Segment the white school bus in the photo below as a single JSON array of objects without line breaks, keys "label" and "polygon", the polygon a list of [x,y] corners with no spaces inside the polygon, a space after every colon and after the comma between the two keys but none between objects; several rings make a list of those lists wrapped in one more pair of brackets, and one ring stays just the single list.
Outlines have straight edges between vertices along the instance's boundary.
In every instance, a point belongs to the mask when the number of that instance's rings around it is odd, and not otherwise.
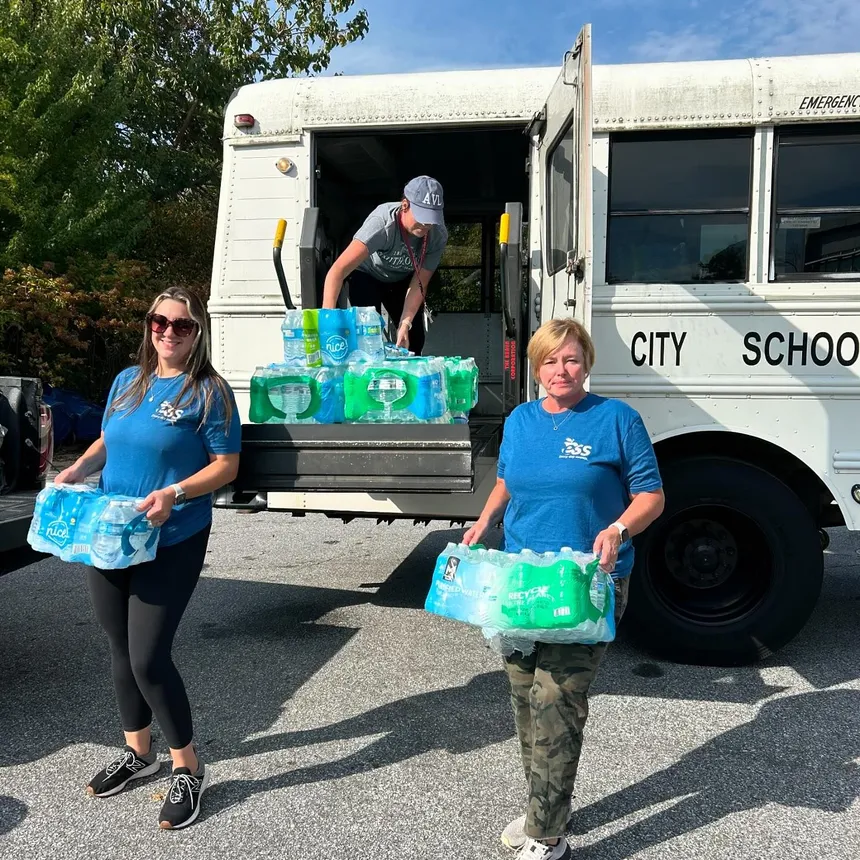
[{"label": "white school bus", "polygon": [[[570,314],[590,328],[598,353],[590,390],[629,401],[644,417],[659,458],[668,505],[661,519],[638,539],[629,616],[650,645],[677,659],[719,664],[753,660],[781,646],[801,630],[820,592],[827,526],[860,526],[860,54],[590,67],[590,27],[585,27],[559,69],[544,68],[283,80],[252,84],[236,91],[225,112],[223,177],[210,305],[216,360],[247,416],[249,381],[256,366],[279,360],[284,303],[319,307],[325,271],[377,203],[398,198],[407,179],[426,172],[443,182],[451,241],[427,296],[436,313],[424,354],[472,355],[480,367],[480,398],[467,426],[244,425],[241,473],[219,504],[333,516],[465,521],[477,517],[492,485],[503,419],[518,402],[539,396],[524,357],[528,337],[544,320]],[[279,218],[287,220],[280,285],[273,266],[272,236]],[[508,241],[500,251],[497,226],[504,211],[512,221]]]}]

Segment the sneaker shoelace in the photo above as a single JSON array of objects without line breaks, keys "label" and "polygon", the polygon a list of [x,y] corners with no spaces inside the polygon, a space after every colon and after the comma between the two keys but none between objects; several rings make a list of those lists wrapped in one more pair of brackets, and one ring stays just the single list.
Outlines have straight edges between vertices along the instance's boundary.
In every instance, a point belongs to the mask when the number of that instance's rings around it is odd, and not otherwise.
[{"label": "sneaker shoelace", "polygon": [[183,774],[174,775],[169,794],[169,799],[171,803],[176,804],[182,803],[186,790],[190,794],[199,787],[200,780],[192,776]]},{"label": "sneaker shoelace", "polygon": [[133,752],[125,751],[106,767],[106,774],[110,776],[114,775],[121,767],[125,766],[132,767],[137,758]]},{"label": "sneaker shoelace", "polygon": [[530,838],[518,856],[524,860],[546,860],[552,856],[556,846],[552,846]]}]

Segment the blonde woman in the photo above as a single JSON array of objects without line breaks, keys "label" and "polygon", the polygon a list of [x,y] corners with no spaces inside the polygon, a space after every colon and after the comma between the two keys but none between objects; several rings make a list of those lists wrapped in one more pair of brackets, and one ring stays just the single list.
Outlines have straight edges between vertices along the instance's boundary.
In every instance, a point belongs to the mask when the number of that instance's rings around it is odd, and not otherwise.
[{"label": "blonde woman", "polygon": [[56,482],[78,483],[101,469],[100,485],[105,491],[145,498],[140,507],[152,523],[162,527],[156,559],[125,570],[88,569],[88,583],[97,619],[110,640],[113,679],[125,738],[124,750],[91,780],[86,790],[94,797],[117,795],[130,782],[158,772],[161,763],[152,747],[150,725],[154,713],[169,747],[174,770],[158,822],[163,829],[179,829],[194,822],[209,777],[194,748],[191,711],[185,688],[171,657],[173,638],[202,571],[212,518],[212,493],[236,477],[240,445],[240,425],[231,389],[212,367],[205,309],[195,294],[174,287],[157,296],[147,316],[137,364],[121,372],[112,384],[100,437],[74,465],[57,475]]},{"label": "blonde woman", "polygon": [[[529,343],[528,356],[546,397],[517,406],[506,421],[495,486],[476,524],[464,534],[466,544],[480,543],[491,527],[504,517],[504,549],[513,553],[527,548],[536,552],[557,551],[564,547],[599,554],[602,569],[614,574],[616,586],[616,621],[624,612],[633,557],[631,537],[647,528],[662,512],[664,502],[661,481],[650,437],[638,413],[625,403],[588,393],[583,386],[595,362],[594,345],[586,330],[577,321],[554,319],[540,327]],[[587,694],[607,647],[538,643],[532,655],[515,652],[504,660],[512,691],[512,703],[529,793],[526,814],[510,823],[502,835],[502,841],[528,860],[560,860],[570,855],[565,836],[588,710]]]}]

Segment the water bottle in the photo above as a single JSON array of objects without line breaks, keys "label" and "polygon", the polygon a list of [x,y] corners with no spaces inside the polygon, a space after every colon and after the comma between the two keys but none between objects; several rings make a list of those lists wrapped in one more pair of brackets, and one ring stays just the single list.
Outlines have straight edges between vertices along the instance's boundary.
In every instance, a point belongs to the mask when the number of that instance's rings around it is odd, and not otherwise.
[{"label": "water bottle", "polygon": [[487,562],[487,551],[482,547],[470,547],[463,544],[449,543],[437,559],[431,589],[425,603],[425,609],[429,612],[480,626],[486,623],[491,614],[488,604],[494,600],[493,591],[495,572],[493,566]]},{"label": "water bottle", "polygon": [[27,540],[31,547],[37,551],[54,555],[68,561],[73,553],[75,543],[79,542],[78,534],[81,529],[81,523],[86,521],[87,508],[101,496],[100,491],[86,484],[74,485],[52,485],[42,489],[37,496],[36,504],[28,533]]},{"label": "water bottle", "polygon": [[314,368],[300,367],[283,364],[257,368],[251,379],[250,392],[249,420],[253,423],[287,424],[322,423],[344,423],[344,369],[324,367]]},{"label": "water bottle", "polygon": [[306,361],[302,315],[302,310],[287,310],[282,325],[283,348],[284,362],[289,365],[305,365]]},{"label": "water bottle", "polygon": [[384,345],[384,358],[387,360],[396,360],[415,356],[413,355],[415,354],[404,347],[400,347],[387,342]]},{"label": "water bottle", "polygon": [[318,309],[302,310],[302,318],[306,364],[310,367],[318,367],[322,366],[322,361],[319,330],[318,323]]},{"label": "water bottle", "polygon": [[355,337],[355,350],[349,358],[354,361],[373,362],[379,362],[385,359],[385,352],[382,333],[383,329],[383,321],[381,315],[372,307],[351,307]]},{"label": "water bottle", "polygon": [[323,367],[316,371],[317,382],[319,386],[320,404],[313,414],[313,419],[316,423],[327,424],[343,423],[345,419],[344,412],[345,403],[344,388],[344,378],[346,367]]},{"label": "water bottle", "polygon": [[317,328],[320,346],[322,364],[329,367],[338,367],[346,364],[355,346],[355,335],[353,315],[349,309],[334,308],[336,309],[320,309],[315,312],[317,320]]},{"label": "water bottle", "polygon": [[284,417],[279,423],[308,423],[314,421],[308,412],[313,399],[313,388],[315,381],[312,374],[300,375],[279,376],[270,378],[270,383],[268,391],[271,403],[278,410],[283,413]]},{"label": "water bottle", "polygon": [[122,552],[121,537],[126,525],[131,519],[126,508],[133,506],[133,502],[110,498],[101,513],[99,520],[96,524],[93,532],[90,547],[91,562],[94,566],[106,569],[114,569],[121,560]]},{"label": "water bottle", "polygon": [[414,385],[406,374],[393,363],[384,362],[375,364],[367,364],[359,362],[351,362],[347,367],[344,379],[344,391],[345,419],[350,422],[373,423],[400,423],[394,412],[400,411],[414,399]]},{"label": "water bottle", "polygon": [[447,406],[455,420],[462,421],[467,420],[469,411],[477,405],[478,397],[478,368],[473,358],[465,358],[457,357],[444,357]]},{"label": "water bottle", "polygon": [[451,423],[451,415],[448,409],[444,383],[444,359],[436,357],[418,357],[407,360],[405,364],[413,366],[417,384],[416,395],[409,409],[415,420],[422,423]]}]

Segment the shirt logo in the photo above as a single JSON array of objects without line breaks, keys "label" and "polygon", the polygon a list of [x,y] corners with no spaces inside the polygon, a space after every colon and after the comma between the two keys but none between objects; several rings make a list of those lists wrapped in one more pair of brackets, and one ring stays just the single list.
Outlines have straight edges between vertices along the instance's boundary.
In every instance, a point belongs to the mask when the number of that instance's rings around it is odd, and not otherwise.
[{"label": "shirt logo", "polygon": [[176,408],[168,401],[162,401],[158,409],[153,413],[152,418],[162,420],[174,425],[182,416],[185,410]]},{"label": "shirt logo", "polygon": [[378,258],[384,265],[393,270],[412,270],[412,264],[411,259],[405,250],[394,249],[388,252],[377,252]]},{"label": "shirt logo", "polygon": [[564,442],[562,452],[559,456],[560,459],[578,459],[587,461],[592,451],[592,445],[583,445],[579,443],[571,437],[567,437]]}]

